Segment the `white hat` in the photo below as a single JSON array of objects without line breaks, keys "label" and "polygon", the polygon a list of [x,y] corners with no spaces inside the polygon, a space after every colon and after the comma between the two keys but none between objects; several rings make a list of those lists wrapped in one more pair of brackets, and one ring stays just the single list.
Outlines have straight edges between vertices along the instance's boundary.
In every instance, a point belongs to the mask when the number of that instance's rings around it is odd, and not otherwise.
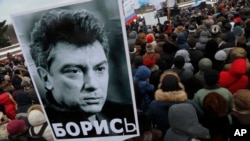
[{"label": "white hat", "polygon": [[216,52],[215,56],[214,56],[216,60],[221,61],[225,61],[226,60],[228,55],[227,54],[224,50],[220,50]]}]

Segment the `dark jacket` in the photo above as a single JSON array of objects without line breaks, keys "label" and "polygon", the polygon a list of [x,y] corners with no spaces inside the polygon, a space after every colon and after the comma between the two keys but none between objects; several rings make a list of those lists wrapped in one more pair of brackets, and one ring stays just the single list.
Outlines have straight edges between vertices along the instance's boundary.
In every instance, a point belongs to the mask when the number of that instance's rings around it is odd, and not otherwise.
[{"label": "dark jacket", "polygon": [[187,95],[185,91],[182,90],[170,92],[164,92],[160,89],[158,89],[155,93],[155,100],[151,103],[148,115],[151,120],[156,126],[158,128],[163,132],[161,133],[165,133],[170,126],[169,124],[168,117],[168,112],[170,107],[175,104],[184,103],[189,103],[193,105],[196,110],[197,114],[200,117],[202,115],[202,111],[194,101],[187,99]]}]

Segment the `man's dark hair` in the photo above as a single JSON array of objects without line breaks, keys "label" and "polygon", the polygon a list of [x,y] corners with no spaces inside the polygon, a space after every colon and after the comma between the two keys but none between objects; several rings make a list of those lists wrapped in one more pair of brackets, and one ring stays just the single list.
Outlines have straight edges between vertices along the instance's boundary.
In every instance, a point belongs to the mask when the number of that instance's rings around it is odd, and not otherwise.
[{"label": "man's dark hair", "polygon": [[195,38],[191,38],[187,40],[188,44],[190,48],[194,48],[196,45],[196,39]]},{"label": "man's dark hair", "polygon": [[204,77],[206,85],[213,86],[211,85],[216,85],[219,79],[219,75],[218,71],[217,71],[213,69],[209,69],[204,72]]},{"label": "man's dark hair", "polygon": [[44,68],[49,69],[53,59],[51,52],[58,42],[62,42],[66,43],[73,44],[79,47],[83,45],[93,44],[97,40],[102,45],[107,58],[108,56],[108,40],[104,32],[103,27],[94,16],[93,14],[88,12],[84,10],[80,11],[66,10],[52,10],[47,13],[44,13],[39,21],[35,23],[35,25],[31,33],[31,43],[30,48],[31,48],[30,52],[33,59],[36,65]]},{"label": "man's dark hair", "polygon": [[179,55],[174,58],[174,63],[173,63],[176,68],[182,69],[185,63],[185,60],[183,56],[179,56]]}]

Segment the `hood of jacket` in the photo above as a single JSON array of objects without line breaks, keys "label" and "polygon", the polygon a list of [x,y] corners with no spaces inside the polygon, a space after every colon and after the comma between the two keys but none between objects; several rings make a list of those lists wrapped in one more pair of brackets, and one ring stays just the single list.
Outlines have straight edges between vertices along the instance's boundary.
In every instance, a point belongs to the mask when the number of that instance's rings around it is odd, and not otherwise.
[{"label": "hood of jacket", "polygon": [[178,50],[175,55],[175,57],[178,56],[182,56],[185,60],[185,62],[189,62],[190,60],[190,56],[188,51],[184,49],[180,49],[182,50]]},{"label": "hood of jacket", "polygon": [[162,89],[158,89],[157,91],[156,89],[155,96],[155,100],[162,101],[170,101],[181,102],[187,100],[187,93],[183,90],[175,91],[167,92],[163,92]]},{"label": "hood of jacket", "polygon": [[199,124],[198,118],[196,114],[196,112],[194,108],[191,104],[186,103],[182,103],[180,104],[176,104],[170,107],[169,112],[169,118],[170,128],[167,132],[165,138],[165,139],[170,140],[174,140],[179,139],[179,141],[183,140],[185,140],[181,138],[186,138],[190,137],[193,138],[197,138],[209,139],[210,137],[209,130],[201,125],[202,124]]},{"label": "hood of jacket", "polygon": [[187,43],[187,40],[185,34],[183,32],[179,32],[181,33],[177,34],[178,44],[182,44]]},{"label": "hood of jacket", "polygon": [[142,65],[138,67],[136,71],[134,76],[134,80],[139,81],[143,81],[147,80],[150,76],[151,74],[151,70],[147,67],[143,65]]}]

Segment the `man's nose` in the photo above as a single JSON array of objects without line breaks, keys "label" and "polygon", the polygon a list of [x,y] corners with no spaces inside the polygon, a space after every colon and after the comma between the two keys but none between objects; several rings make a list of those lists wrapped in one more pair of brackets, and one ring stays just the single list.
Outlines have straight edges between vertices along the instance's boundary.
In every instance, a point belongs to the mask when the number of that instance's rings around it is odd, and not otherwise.
[{"label": "man's nose", "polygon": [[97,84],[98,86],[97,80],[98,82],[97,77],[97,76],[94,71],[90,71],[87,73],[86,74],[84,78],[84,84],[85,90],[90,91],[95,91],[93,90],[97,89]]}]

